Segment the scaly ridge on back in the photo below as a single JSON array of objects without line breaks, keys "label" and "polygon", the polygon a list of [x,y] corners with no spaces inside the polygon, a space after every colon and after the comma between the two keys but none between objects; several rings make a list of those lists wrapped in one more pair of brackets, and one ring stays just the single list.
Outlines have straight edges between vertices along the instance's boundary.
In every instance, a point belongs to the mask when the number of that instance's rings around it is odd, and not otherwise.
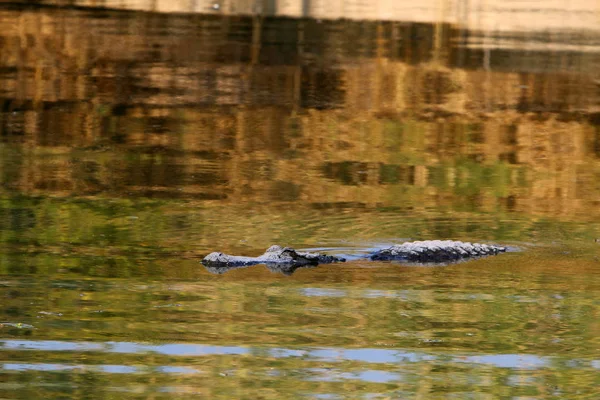
[{"label": "scaly ridge on back", "polygon": [[440,263],[457,261],[468,258],[474,258],[497,254],[501,252],[505,252],[507,248],[499,246],[448,240],[444,241],[436,240],[422,241],[409,242],[393,246],[389,248],[377,251],[370,256],[370,260],[385,261],[402,261],[420,263]]}]

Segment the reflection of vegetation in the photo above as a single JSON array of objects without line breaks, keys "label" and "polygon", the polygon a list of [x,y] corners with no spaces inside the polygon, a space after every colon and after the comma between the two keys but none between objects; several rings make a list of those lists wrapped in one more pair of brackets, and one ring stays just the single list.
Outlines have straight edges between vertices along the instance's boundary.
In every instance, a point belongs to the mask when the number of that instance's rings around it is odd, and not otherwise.
[{"label": "reflection of vegetation", "polygon": [[34,265],[45,266],[55,263],[58,257],[63,268],[81,271],[86,275],[119,276],[137,276],[140,261],[170,257],[174,259],[198,258],[211,251],[217,250],[245,254],[275,243],[298,246],[307,245],[319,245],[324,242],[372,240],[380,241],[398,237],[420,239],[447,238],[506,242],[519,241],[535,241],[546,243],[559,240],[570,246],[592,244],[599,231],[598,225],[546,219],[538,219],[472,211],[478,204],[457,203],[453,211],[420,209],[408,207],[412,193],[398,193],[396,200],[405,198],[407,207],[381,207],[374,210],[356,208],[351,204],[329,208],[281,205],[266,207],[259,203],[240,206],[173,201],[140,201],[109,199],[64,199],[17,197],[4,198],[1,202],[0,213],[3,217],[0,226],[0,240],[4,249],[0,261],[0,268],[13,274],[22,268],[24,255],[36,261]]},{"label": "reflection of vegetation", "polygon": [[[5,365],[21,365],[18,374],[3,370],[4,382],[28,382],[24,387],[2,386],[10,398],[30,398],[32,391],[45,398],[77,389],[93,397],[134,387],[146,395],[160,392],[164,388],[203,390],[212,396],[231,396],[243,390],[245,395],[268,386],[274,388],[273,398],[292,397],[301,393],[343,393],[350,387],[356,394],[430,391],[441,380],[445,385],[437,389],[441,395],[463,391],[498,395],[521,390],[541,396],[556,391],[569,398],[595,389],[596,370],[591,365],[599,331],[594,304],[598,283],[583,274],[592,264],[533,250],[529,253],[485,260],[449,268],[411,268],[399,270],[396,266],[365,269],[339,266],[303,270],[292,280],[268,273],[261,275],[251,269],[237,270],[238,274],[215,277],[198,268],[185,273],[185,265],[165,257],[151,261],[171,269],[169,281],[156,280],[157,275],[147,270],[137,278],[121,279],[83,277],[72,272],[39,270],[10,278],[10,287],[0,286],[0,296],[10,299],[10,307],[0,310],[0,320],[35,325],[26,338],[16,331],[0,328],[3,339],[57,340],[61,343],[81,343],[81,347],[68,351],[51,350],[52,345],[32,350],[0,348]],[[195,344],[231,348],[246,355],[213,354],[212,350],[194,351]],[[377,371],[403,377],[378,383]],[[168,346],[176,341],[185,347],[178,351]],[[137,398],[135,394],[119,392],[120,398]],[[99,347],[86,351],[86,342]],[[361,375],[360,371],[375,371],[370,375]],[[361,356],[352,355],[354,350],[362,350]],[[42,383],[53,382],[52,390]],[[111,351],[122,343],[120,351]]]},{"label": "reflection of vegetation", "polygon": [[[467,159],[458,159],[454,165],[441,165],[430,168],[429,173],[432,184],[443,189],[448,189],[452,188],[452,192],[458,196],[471,196],[488,192],[495,197],[501,198],[509,195],[512,190],[519,187],[517,182],[522,182],[521,178],[526,172],[525,168],[515,169],[504,163],[500,162],[490,165],[483,164]],[[448,171],[453,170],[453,175],[451,179],[448,178]]]},{"label": "reflection of vegetation", "polygon": [[[314,113],[294,118],[271,109],[236,116],[189,111],[180,123],[188,129],[182,134],[143,134],[133,131],[128,133],[122,144],[112,143],[100,149],[94,147],[76,148],[67,140],[65,147],[37,146],[30,150],[14,143],[0,146],[1,166],[0,180],[5,193],[20,193],[33,196],[57,196],[80,195],[126,198],[135,197],[205,200],[227,200],[231,202],[301,202],[305,204],[349,203],[392,206],[454,207],[469,198],[472,211],[494,212],[498,209],[545,215],[598,216],[594,200],[599,195],[595,179],[598,170],[597,157],[577,144],[591,141],[594,133],[588,125],[583,124],[570,135],[562,135],[567,123],[550,120],[544,129],[551,132],[532,141],[528,132],[540,129],[530,120],[520,120],[520,126],[515,134],[512,121],[449,118],[443,124],[423,121],[419,119],[369,118],[352,118],[332,112]],[[216,138],[197,135],[209,121],[214,125],[227,127]],[[252,126],[273,126],[275,130],[253,131]],[[397,197],[402,191],[411,195]],[[127,115],[114,118],[128,120]]]},{"label": "reflection of vegetation", "polygon": [[[596,63],[590,52],[538,51],[531,57],[512,50],[481,70],[485,49],[464,47],[455,30],[438,24],[176,15],[151,13],[83,12],[69,8],[17,9],[4,10],[0,66],[3,94],[0,110],[0,392],[1,398],[188,398],[196,394],[208,398],[373,397],[379,393],[391,398],[502,397],[576,398],[596,395],[598,366],[590,363],[598,348],[597,277],[600,197],[595,75]],[[274,243],[304,246],[362,247],[364,243],[397,240],[440,238],[542,244],[524,252],[445,268],[419,268],[353,263],[299,270],[289,278],[257,266],[212,276],[197,261],[210,250],[248,254]],[[161,352],[165,343],[231,346],[245,355]],[[65,352],[48,347],[23,349],[35,339],[83,345]],[[494,365],[494,355],[525,355],[534,365]],[[388,350],[392,361],[379,363],[377,351]],[[557,65],[578,67],[568,73],[551,70]],[[157,347],[131,350],[140,343],[153,343]],[[363,358],[350,356],[352,350],[363,350]],[[102,348],[83,350],[85,341]],[[504,39],[487,35],[487,44]]]}]

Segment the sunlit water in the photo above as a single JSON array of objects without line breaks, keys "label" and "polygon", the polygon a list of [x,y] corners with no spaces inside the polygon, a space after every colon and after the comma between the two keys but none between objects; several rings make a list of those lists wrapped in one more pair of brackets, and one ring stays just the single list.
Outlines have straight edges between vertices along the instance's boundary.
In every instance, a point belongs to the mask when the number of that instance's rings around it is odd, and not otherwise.
[{"label": "sunlit water", "polygon": [[[82,8],[20,7],[15,2],[0,11],[0,398],[173,399],[201,398],[418,399],[597,399],[600,382],[600,97],[596,31],[481,32],[447,24],[287,18],[90,10]],[[513,252],[448,266],[428,267],[367,261],[359,257],[372,249],[408,240],[447,239],[504,244]],[[281,270],[260,265],[215,273],[198,262],[212,250],[255,257],[273,244],[343,255],[347,263]],[[536,27],[547,13],[540,9]]]}]

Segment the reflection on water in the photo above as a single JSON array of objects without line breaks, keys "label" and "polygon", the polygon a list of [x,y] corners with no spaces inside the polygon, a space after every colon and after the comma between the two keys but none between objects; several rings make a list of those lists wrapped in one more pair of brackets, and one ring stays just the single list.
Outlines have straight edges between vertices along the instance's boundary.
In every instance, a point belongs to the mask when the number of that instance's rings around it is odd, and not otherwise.
[{"label": "reflection on water", "polygon": [[[51,0],[34,6],[17,1],[0,6],[0,302],[0,397],[7,398],[348,398],[481,398],[485,397],[574,398],[596,396],[600,360],[597,292],[600,288],[600,207],[600,56],[595,5],[573,1],[568,7],[523,8],[517,5],[425,3],[417,10],[381,0],[378,11],[357,1],[342,10],[319,3],[267,2],[257,9],[244,2],[76,2],[70,8]],[[516,245],[523,251],[441,268],[421,268],[363,261],[355,257],[367,249],[410,239],[452,239]],[[198,263],[209,251],[254,255],[274,243],[347,255],[348,263],[293,270],[258,267],[211,272]],[[85,8],[90,5],[130,8],[126,10]]]},{"label": "reflection on water", "polygon": [[[427,361],[438,361],[448,363],[461,363],[488,364],[499,368],[522,369],[540,369],[548,366],[554,361],[549,358],[523,354],[501,354],[485,356],[449,355],[438,355],[415,352],[404,352],[399,349],[391,350],[372,348],[366,348],[355,350],[345,349],[325,348],[296,350],[279,348],[255,348],[212,346],[195,344],[175,345],[143,345],[135,343],[90,343],[80,342],[74,343],[46,341],[31,342],[15,340],[2,342],[2,348],[6,350],[39,350],[48,352],[67,351],[121,353],[127,354],[148,353],[175,356],[249,355],[254,354],[261,357],[272,358],[291,358],[300,357],[304,361],[318,361],[332,363],[339,363],[347,361],[356,361],[366,363],[381,363],[406,364]],[[62,366],[54,364],[19,364],[5,363],[4,368],[8,370],[26,370],[51,371],[86,368],[82,365]],[[137,372],[137,368],[114,365],[110,366],[99,366],[98,370],[114,373]],[[196,373],[200,372],[190,368],[158,366],[157,370],[164,373]],[[583,360],[569,360],[572,368],[584,366],[593,370],[600,360],[587,361]]]},{"label": "reflection on water", "polygon": [[354,264],[305,269],[290,279],[246,268],[216,279],[201,268],[188,271],[178,267],[171,278],[86,278],[74,273],[54,273],[48,281],[33,274],[5,278],[0,289],[0,296],[11,299],[1,318],[32,323],[28,326],[0,328],[0,372],[6,384],[0,385],[3,395],[22,398],[69,395],[69,390],[94,391],[93,399],[118,391],[128,398],[162,394],[165,387],[176,393],[187,390],[211,397],[241,397],[260,394],[265,387],[277,388],[271,397],[309,395],[353,390],[362,395],[377,393],[389,396],[412,395],[426,389],[427,393],[500,396],[528,391],[533,397],[591,395],[595,394],[599,366],[596,292],[600,289],[597,262],[562,259],[533,250],[529,253],[511,253],[504,262],[498,257],[446,268],[404,268],[387,264],[373,269]]},{"label": "reflection on water", "polygon": [[[315,266],[307,265],[282,265],[274,263],[269,263],[265,265],[268,270],[274,273],[279,273],[285,275],[292,275],[296,270],[304,268],[311,268]],[[206,270],[214,274],[222,274],[235,269],[244,268],[249,266],[205,266]]]}]

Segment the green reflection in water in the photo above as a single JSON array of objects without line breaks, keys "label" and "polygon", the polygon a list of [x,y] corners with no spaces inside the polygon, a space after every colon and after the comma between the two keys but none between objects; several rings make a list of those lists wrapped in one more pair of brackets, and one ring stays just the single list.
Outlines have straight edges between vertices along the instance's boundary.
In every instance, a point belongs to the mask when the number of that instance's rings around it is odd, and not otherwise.
[{"label": "green reflection in water", "polygon": [[[471,32],[464,26],[436,23],[145,13],[53,7],[38,8],[12,3],[0,10],[0,335],[0,397],[20,399],[329,398],[594,398],[600,383],[599,223],[600,171],[596,31]],[[522,251],[445,267],[429,268],[360,261],[298,269],[288,276],[257,266],[213,275],[198,262],[209,251],[256,255],[273,243],[353,254],[373,246],[405,240],[447,238],[515,245]],[[537,22],[550,13],[529,9]]]},{"label": "green reflection in water", "polygon": [[[392,396],[426,391],[429,396],[466,395],[529,395],[566,397],[593,395],[598,373],[598,306],[595,294],[600,287],[597,263],[549,254],[542,249],[442,268],[414,268],[383,264],[373,267],[353,263],[299,270],[292,278],[271,274],[260,267],[238,270],[223,276],[210,275],[195,263],[187,269],[179,262],[161,260],[165,267],[178,271],[167,278],[85,278],[63,270],[39,280],[38,274],[5,278],[0,289],[2,297],[11,299],[11,307],[3,311],[2,318],[29,324],[34,328],[2,327],[2,374],[13,382],[2,389],[25,398],[34,394],[65,393],[78,388],[99,398],[118,390],[126,399],[152,394],[160,397],[163,390],[179,392],[188,390],[210,396],[257,396],[266,387],[272,387],[272,398],[353,391],[359,396],[380,392]],[[36,382],[26,386],[18,382]]]}]

